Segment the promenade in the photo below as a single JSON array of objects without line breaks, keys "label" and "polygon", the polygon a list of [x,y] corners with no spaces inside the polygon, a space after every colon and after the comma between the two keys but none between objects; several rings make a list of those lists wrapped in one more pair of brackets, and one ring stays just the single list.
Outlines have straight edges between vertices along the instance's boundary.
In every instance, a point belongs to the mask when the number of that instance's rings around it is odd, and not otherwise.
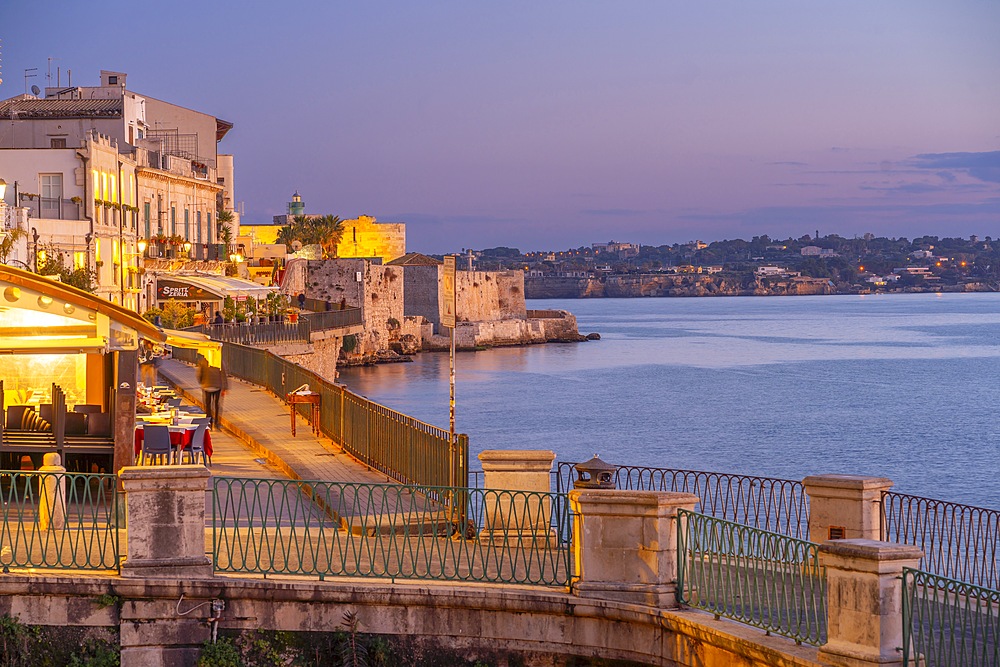
[{"label": "promenade", "polygon": [[[213,443],[218,437],[221,442],[227,432],[245,444],[257,457],[266,461],[268,465],[295,479],[374,484],[391,483],[391,480],[361,464],[326,437],[313,435],[305,419],[297,417],[296,436],[291,436],[289,406],[260,387],[230,377],[226,394],[222,399],[220,417],[221,435],[219,428],[213,431]],[[194,367],[175,360],[163,360],[158,369],[161,376],[191,403],[202,405],[202,395]],[[238,463],[239,470],[248,472],[254,470],[237,456],[231,463]],[[217,468],[213,456],[213,474],[235,474],[228,469]],[[272,473],[258,475],[262,477],[272,477]],[[244,474],[234,473],[240,476],[253,476]]]}]

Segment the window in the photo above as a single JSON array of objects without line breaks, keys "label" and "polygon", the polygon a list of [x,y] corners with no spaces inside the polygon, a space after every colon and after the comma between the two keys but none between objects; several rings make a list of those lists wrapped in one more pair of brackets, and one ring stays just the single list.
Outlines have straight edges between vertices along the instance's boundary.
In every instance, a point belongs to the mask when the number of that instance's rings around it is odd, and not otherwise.
[{"label": "window", "polygon": [[212,239],[211,227],[212,223],[212,215],[210,211],[206,213],[207,218],[206,229],[206,241],[211,243]]},{"label": "window", "polygon": [[175,236],[176,232],[176,208],[172,205],[170,208],[170,234]]},{"label": "window", "polygon": [[61,174],[40,174],[40,184],[41,188],[40,205],[40,217],[45,218],[54,218],[58,219],[60,217],[62,194],[63,175]]},{"label": "window", "polygon": [[199,245],[203,242],[202,229],[202,212],[197,210],[196,215],[196,241]]},{"label": "window", "polygon": [[66,142],[66,137],[60,138],[50,138],[50,148],[57,149],[63,149],[67,147]]},{"label": "window", "polygon": [[151,205],[148,201],[144,203],[143,211],[144,223],[144,229],[145,233],[144,235],[147,239],[151,237],[151,219],[150,221],[151,213]]},{"label": "window", "polygon": [[189,209],[185,208],[184,211],[184,237],[185,241],[189,241],[191,237],[190,234],[190,218]]},{"label": "window", "polygon": [[117,85],[118,83],[118,77],[116,76],[109,76],[108,81],[110,86],[111,85]]}]

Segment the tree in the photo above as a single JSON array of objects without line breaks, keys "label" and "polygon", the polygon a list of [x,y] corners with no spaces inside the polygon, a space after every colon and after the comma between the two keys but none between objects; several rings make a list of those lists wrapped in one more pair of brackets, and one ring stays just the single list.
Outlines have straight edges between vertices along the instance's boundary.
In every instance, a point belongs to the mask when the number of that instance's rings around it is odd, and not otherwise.
[{"label": "tree", "polygon": [[227,246],[228,253],[228,247],[232,244],[232,223],[234,219],[234,215],[231,211],[221,210],[217,212],[218,234],[219,241]]},{"label": "tree", "polygon": [[298,241],[303,245],[317,245],[321,246],[324,259],[337,257],[337,248],[343,236],[344,232],[341,219],[335,215],[311,216],[300,215],[292,217],[292,223],[279,229],[276,242],[290,246],[294,241]]},{"label": "tree", "polygon": [[27,237],[27,232],[19,227],[15,227],[6,231],[0,244],[0,263],[7,264],[9,257],[18,241]]},{"label": "tree", "polygon": [[65,263],[63,253],[51,245],[45,244],[36,249],[39,259],[36,270],[39,275],[58,276],[60,281],[71,286],[90,292],[94,291],[97,275],[96,271],[84,266],[72,268],[67,267]]}]

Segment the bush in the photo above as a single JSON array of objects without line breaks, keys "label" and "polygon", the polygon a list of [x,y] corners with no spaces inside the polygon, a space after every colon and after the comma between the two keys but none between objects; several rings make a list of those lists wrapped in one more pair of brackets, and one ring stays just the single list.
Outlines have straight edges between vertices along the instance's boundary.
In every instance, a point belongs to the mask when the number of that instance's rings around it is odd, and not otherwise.
[{"label": "bush", "polygon": [[230,639],[220,638],[216,643],[207,642],[202,645],[202,651],[197,663],[197,667],[241,667],[240,653]]}]

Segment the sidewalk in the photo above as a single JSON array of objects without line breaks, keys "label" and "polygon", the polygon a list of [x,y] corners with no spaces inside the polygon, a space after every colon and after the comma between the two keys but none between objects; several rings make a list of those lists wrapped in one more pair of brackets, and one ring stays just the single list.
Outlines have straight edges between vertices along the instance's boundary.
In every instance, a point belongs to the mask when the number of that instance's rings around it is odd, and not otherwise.
[{"label": "sidewalk", "polygon": [[[297,417],[297,434],[293,437],[290,430],[289,407],[282,401],[272,396],[262,388],[230,377],[228,391],[222,399],[219,422],[222,429],[243,442],[258,456],[293,479],[376,484],[393,483],[389,478],[369,469],[344,452],[328,438],[314,436],[306,421]],[[160,375],[191,403],[202,406],[202,393],[196,378],[196,368],[175,360],[163,360],[157,369]],[[271,477],[273,473],[259,476]]]}]

